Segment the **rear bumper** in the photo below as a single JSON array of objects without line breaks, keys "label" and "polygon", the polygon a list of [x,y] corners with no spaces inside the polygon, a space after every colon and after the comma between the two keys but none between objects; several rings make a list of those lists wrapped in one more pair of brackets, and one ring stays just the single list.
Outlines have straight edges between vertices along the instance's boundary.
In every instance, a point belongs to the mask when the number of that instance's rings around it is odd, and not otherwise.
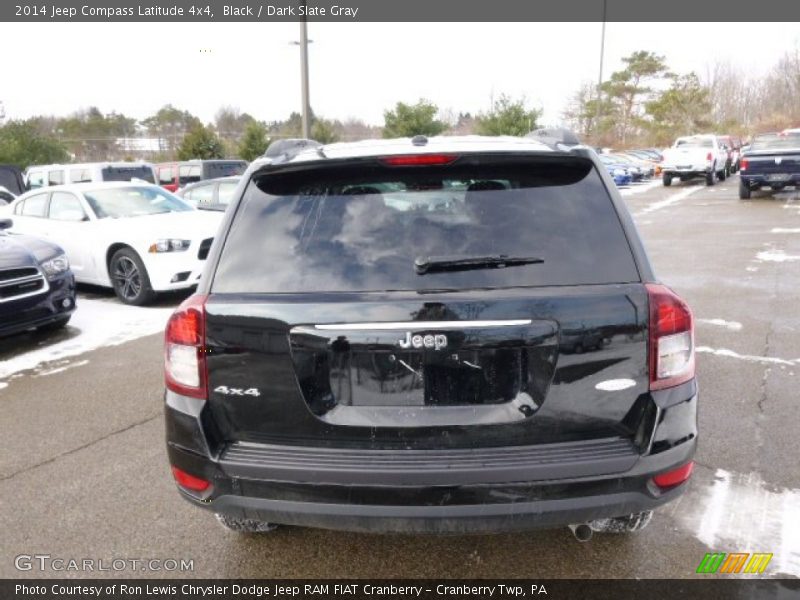
[{"label": "rear bumper", "polygon": [[785,179],[775,180],[768,179],[768,174],[758,174],[744,173],[740,171],[740,178],[743,184],[750,187],[771,186],[775,185],[786,186],[800,186],[800,173],[786,174],[789,176]]},{"label": "rear bumper", "polygon": [[394,505],[325,503],[224,495],[203,506],[215,512],[243,518],[254,519],[272,523],[362,532],[427,533],[483,533],[526,530],[584,523],[597,519],[631,514],[656,508],[681,494],[685,484],[657,498],[639,492],[611,492],[597,495],[556,498],[547,500],[437,506],[431,505]]},{"label": "rear bumper", "polygon": [[556,526],[624,515],[653,509],[681,495],[687,483],[665,491],[654,485],[651,477],[685,464],[694,456],[697,440],[697,385],[695,381],[651,394],[648,402],[652,409],[634,439],[612,438],[523,447],[419,451],[328,448],[257,444],[215,444],[209,441],[213,428],[205,402],[168,392],[166,398],[167,449],[171,464],[190,474],[211,481],[211,489],[198,493],[178,487],[186,501],[214,512],[273,523],[357,531],[451,533],[506,531]]},{"label": "rear bumper", "polygon": [[697,177],[704,176],[709,173],[711,173],[711,165],[694,165],[686,167],[666,166],[662,166],[662,174],[667,175],[671,175],[675,177]]}]

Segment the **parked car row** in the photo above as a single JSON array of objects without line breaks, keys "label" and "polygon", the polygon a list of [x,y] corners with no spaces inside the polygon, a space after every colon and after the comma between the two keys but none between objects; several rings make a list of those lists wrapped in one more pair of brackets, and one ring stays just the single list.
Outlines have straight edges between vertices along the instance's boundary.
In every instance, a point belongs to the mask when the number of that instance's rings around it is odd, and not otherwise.
[{"label": "parked car row", "polygon": [[642,151],[627,151],[615,152],[600,149],[599,157],[618,186],[628,185],[632,182],[640,182],[651,178],[655,175],[658,162],[655,157]]},{"label": "parked car row", "polygon": [[13,220],[13,232],[45,239],[63,248],[78,282],[112,288],[120,300],[128,304],[141,305],[150,302],[158,292],[185,289],[196,285],[221,218],[219,214],[198,211],[186,202],[160,187],[151,184],[130,182],[72,184],[36,189],[24,194],[0,210]]},{"label": "parked car row", "polygon": [[[209,179],[241,175],[248,166],[247,161],[218,159],[202,160],[192,160],[153,164],[145,162],[104,162],[69,164],[33,165],[26,170],[21,189],[16,192],[8,188],[17,195],[22,191],[73,183],[91,183],[121,181],[138,181],[158,184],[170,191],[174,192],[190,184]],[[5,178],[0,165],[0,186],[4,186]]]}]

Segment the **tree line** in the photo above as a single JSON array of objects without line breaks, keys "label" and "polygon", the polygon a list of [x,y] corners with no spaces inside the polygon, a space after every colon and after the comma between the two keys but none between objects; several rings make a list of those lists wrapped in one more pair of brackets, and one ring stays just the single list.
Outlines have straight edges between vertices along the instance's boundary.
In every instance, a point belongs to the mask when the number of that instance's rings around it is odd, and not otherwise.
[{"label": "tree line", "polygon": [[[38,117],[11,121],[0,127],[0,163],[16,164],[23,168],[31,164],[125,160],[144,157],[151,161],[184,160],[192,158],[240,158],[251,160],[263,154],[273,140],[301,136],[302,115],[295,112],[283,121],[262,121],[231,106],[220,107],[212,123],[204,123],[190,112],[168,104],[141,121],[113,112],[104,114],[96,107],[80,110],[66,117]],[[383,127],[369,125],[357,118],[343,121],[322,118],[311,112],[311,137],[322,143],[380,137],[402,137],[420,134],[432,136],[447,133],[479,133],[487,135],[523,135],[536,127],[541,111],[527,106],[524,99],[516,100],[501,94],[489,111],[479,114],[443,112],[431,102],[422,98],[415,103],[398,102],[392,109],[385,110]],[[157,148],[125,147],[126,140],[157,140]]]},{"label": "tree line", "polygon": [[623,59],[623,68],[613,73],[600,85],[585,82],[573,96],[562,116],[564,121],[584,139],[598,146],[625,147],[636,145],[662,146],[670,144],[677,136],[710,131],[748,136],[758,132],[778,130],[800,124],[800,47],[796,47],[779,59],[765,75],[748,75],[741,67],[729,62],[718,62],[709,66],[703,74],[692,72],[680,74],[671,70],[664,57],[645,50],[635,52]]}]

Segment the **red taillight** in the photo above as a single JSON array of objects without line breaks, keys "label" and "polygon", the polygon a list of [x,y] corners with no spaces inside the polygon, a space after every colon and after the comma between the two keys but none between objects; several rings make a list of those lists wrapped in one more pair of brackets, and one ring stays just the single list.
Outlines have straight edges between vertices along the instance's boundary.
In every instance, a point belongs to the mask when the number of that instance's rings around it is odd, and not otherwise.
[{"label": "red taillight", "polygon": [[455,161],[459,155],[449,154],[417,154],[415,155],[404,155],[383,157],[379,159],[383,164],[390,166],[425,166],[446,165]]},{"label": "red taillight", "polygon": [[675,386],[690,380],[694,377],[695,371],[693,318],[689,307],[673,292],[667,287],[657,284],[646,284],[649,300],[649,354],[650,390],[657,390]]},{"label": "red taillight", "polygon": [[707,155],[706,160],[710,162],[711,161],[713,160],[713,156],[711,152],[710,151]]},{"label": "red taillight", "polygon": [[684,465],[672,470],[660,474],[653,477],[653,482],[662,490],[674,487],[688,480],[693,472],[694,462],[690,461]]},{"label": "red taillight", "polygon": [[208,489],[211,485],[210,481],[191,475],[175,466],[171,466],[173,476],[178,485],[191,491],[202,492]]},{"label": "red taillight", "polygon": [[205,335],[205,307],[206,295],[193,295],[185,300],[172,315],[167,324],[165,335],[165,379],[167,388],[180,394],[203,399],[207,398],[206,381]]},{"label": "red taillight", "polygon": [[740,161],[740,170],[746,170],[749,166],[749,160],[743,157]]}]

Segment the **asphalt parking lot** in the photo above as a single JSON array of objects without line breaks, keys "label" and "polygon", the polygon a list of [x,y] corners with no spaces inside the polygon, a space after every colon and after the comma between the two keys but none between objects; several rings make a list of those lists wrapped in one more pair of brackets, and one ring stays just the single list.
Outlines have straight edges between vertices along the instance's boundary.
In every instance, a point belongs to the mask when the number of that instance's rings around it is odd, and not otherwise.
[{"label": "asphalt parking lot", "polygon": [[193,560],[194,570],[186,573],[123,572],[121,576],[268,577],[622,577],[691,577],[707,551],[774,553],[765,575],[800,577],[800,467],[797,449],[800,347],[800,192],[790,191],[739,201],[736,176],[711,188],[694,181],[663,188],[658,181],[623,191],[660,278],[690,302],[697,320],[698,374],[701,396],[701,437],[695,474],[687,495],[658,512],[647,530],[633,536],[597,535],[588,543],[577,543],[567,528],[507,535],[430,537],[369,535],[289,528],[258,536],[241,536],[225,531],[209,514],[186,504],[175,491],[165,456],[162,415],[161,328],[178,297],[167,298],[151,309],[123,307],[109,294],[93,289],[81,290],[78,312],[69,328],[55,337],[33,334],[0,341],[0,431],[4,449],[0,457],[0,577],[58,576],[64,573],[15,570],[14,556],[39,553],[70,559],[165,558]]}]

